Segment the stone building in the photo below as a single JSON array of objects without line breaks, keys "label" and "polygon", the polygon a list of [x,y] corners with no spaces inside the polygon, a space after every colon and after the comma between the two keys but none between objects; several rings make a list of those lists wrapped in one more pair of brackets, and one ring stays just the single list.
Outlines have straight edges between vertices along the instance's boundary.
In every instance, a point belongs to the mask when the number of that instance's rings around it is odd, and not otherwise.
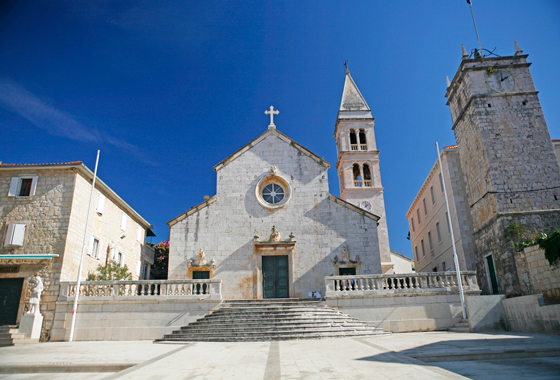
[{"label": "stone building", "polygon": [[536,230],[548,233],[560,228],[560,168],[531,75],[527,57],[515,42],[515,55],[500,57],[469,58],[464,47],[462,62],[447,89],[446,96],[450,109],[462,170],[465,180],[468,205],[472,218],[478,279],[484,292],[501,293],[508,295],[525,294],[531,292],[523,278],[527,277],[527,264],[515,261],[515,253],[505,234],[505,229],[512,223],[520,224],[530,231]]},{"label": "stone building", "polygon": [[[29,290],[29,280],[36,272],[43,279],[44,289],[41,296],[40,311],[43,317],[42,339],[48,339],[52,328],[55,305],[59,291],[59,281],[76,281],[80,258],[93,173],[81,162],[51,164],[0,164],[0,300],[5,306],[0,309],[0,325],[17,325],[28,308]],[[87,246],[82,275],[85,281],[89,273],[96,272],[98,265],[114,260],[123,265],[127,265],[136,280],[143,276],[142,271],[153,262],[153,251],[145,245],[146,234],[151,233],[152,226],[102,181],[98,178],[94,190],[87,234]]]},{"label": "stone building", "polygon": [[[455,271],[450,225],[448,221],[442,178],[437,159],[429,174],[406,214],[409,223],[411,244],[417,272]],[[476,264],[474,241],[472,235],[472,222],[467,203],[466,188],[459,157],[459,152],[457,146],[444,147],[441,157],[443,169],[443,177],[447,191],[452,224],[460,270],[475,270]]]},{"label": "stone building", "polygon": [[325,292],[325,276],[344,274],[377,274],[391,269],[379,167],[371,112],[347,71],[341,105],[336,124],[335,136],[339,154],[337,167],[341,182],[341,199],[329,194],[327,169],[331,165],[277,130],[272,118],[277,111],[270,110],[271,120],[268,130],[214,167],[217,177],[217,191],[215,195],[169,222],[170,236],[169,279],[202,278],[217,278],[223,281],[222,293],[225,299],[242,298],[305,298],[311,292]]}]

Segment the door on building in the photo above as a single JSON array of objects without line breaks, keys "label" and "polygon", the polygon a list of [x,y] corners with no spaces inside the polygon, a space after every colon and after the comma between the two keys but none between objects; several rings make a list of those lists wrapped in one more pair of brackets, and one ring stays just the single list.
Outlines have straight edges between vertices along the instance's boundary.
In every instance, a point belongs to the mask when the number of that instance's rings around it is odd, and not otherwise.
[{"label": "door on building", "polygon": [[494,255],[490,255],[486,257],[487,265],[488,275],[490,279],[490,283],[492,292],[492,294],[498,294],[498,287],[496,274],[494,265],[493,256]]},{"label": "door on building", "polygon": [[11,278],[9,279],[0,279],[0,325],[16,325],[17,321],[17,315],[19,307],[23,285],[24,278]]},{"label": "door on building", "polygon": [[282,256],[262,256],[263,293],[263,298],[289,298],[289,279],[288,258],[287,254]]},{"label": "door on building", "polygon": [[352,268],[338,268],[339,275],[356,275],[356,268],[350,267]]},{"label": "door on building", "polygon": [[[193,274],[193,279],[209,279],[210,277],[210,272],[208,271],[194,271]],[[206,284],[197,284],[195,290],[197,295],[198,294],[206,294],[207,286]]]}]

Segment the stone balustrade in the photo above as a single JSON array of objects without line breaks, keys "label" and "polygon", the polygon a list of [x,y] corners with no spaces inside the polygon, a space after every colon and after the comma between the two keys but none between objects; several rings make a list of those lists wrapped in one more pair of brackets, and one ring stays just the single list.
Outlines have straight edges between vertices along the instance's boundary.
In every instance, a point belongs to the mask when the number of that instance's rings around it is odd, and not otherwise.
[{"label": "stone balustrade", "polygon": [[[173,296],[215,300],[222,298],[222,281],[217,279],[201,279],[199,280],[147,280],[125,281],[85,281],[80,284],[80,290],[79,294],[81,299],[85,297],[108,298],[150,297],[168,297]],[[61,282],[59,301],[64,301],[75,298],[77,282]]]},{"label": "stone balustrade", "polygon": [[[385,295],[432,293],[458,293],[458,289],[456,272],[443,272],[441,273],[421,273],[399,274],[371,275],[333,276],[325,277],[326,292],[325,297],[338,297],[342,295]],[[480,292],[476,277],[476,271],[462,271],[461,276],[464,291],[469,292]]]}]

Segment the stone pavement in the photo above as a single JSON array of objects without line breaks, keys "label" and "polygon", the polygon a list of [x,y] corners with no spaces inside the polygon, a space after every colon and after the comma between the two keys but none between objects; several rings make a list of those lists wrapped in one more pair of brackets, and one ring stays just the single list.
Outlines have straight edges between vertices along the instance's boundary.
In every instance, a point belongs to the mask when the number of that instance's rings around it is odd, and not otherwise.
[{"label": "stone pavement", "polygon": [[375,337],[266,342],[158,344],[147,341],[123,342],[59,342],[0,348],[0,379],[241,379],[245,380],[258,379],[446,379],[556,379],[560,378],[560,336],[539,334],[426,332],[422,333],[406,333]]}]

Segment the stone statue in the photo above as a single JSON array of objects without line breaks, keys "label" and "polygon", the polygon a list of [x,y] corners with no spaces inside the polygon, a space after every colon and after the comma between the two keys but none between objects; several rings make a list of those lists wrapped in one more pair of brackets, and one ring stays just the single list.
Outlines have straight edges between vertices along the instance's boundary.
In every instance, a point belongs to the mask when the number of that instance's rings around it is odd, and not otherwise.
[{"label": "stone statue", "polygon": [[272,166],[269,172],[270,172],[271,175],[277,175],[277,170],[276,166]]},{"label": "stone statue", "polygon": [[34,277],[30,277],[29,283],[31,287],[31,294],[29,302],[29,313],[34,314],[40,314],[40,302],[41,294],[44,288],[42,279],[39,275],[39,273],[35,273]]},{"label": "stone statue", "polygon": [[210,266],[213,267],[217,266],[216,265],[216,261],[215,258],[212,258],[210,262]]},{"label": "stone statue", "polygon": [[347,245],[345,245],[342,249],[342,253],[343,257],[342,258],[342,262],[348,262],[350,261],[349,256],[349,250]]},{"label": "stone statue", "polygon": [[272,232],[270,236],[269,241],[273,242],[277,242],[281,240],[280,235],[275,225],[273,225],[272,230]]},{"label": "stone statue", "polygon": [[202,248],[201,247],[198,256],[198,261],[197,265],[200,266],[202,266],[206,264],[206,257],[204,252]]}]

